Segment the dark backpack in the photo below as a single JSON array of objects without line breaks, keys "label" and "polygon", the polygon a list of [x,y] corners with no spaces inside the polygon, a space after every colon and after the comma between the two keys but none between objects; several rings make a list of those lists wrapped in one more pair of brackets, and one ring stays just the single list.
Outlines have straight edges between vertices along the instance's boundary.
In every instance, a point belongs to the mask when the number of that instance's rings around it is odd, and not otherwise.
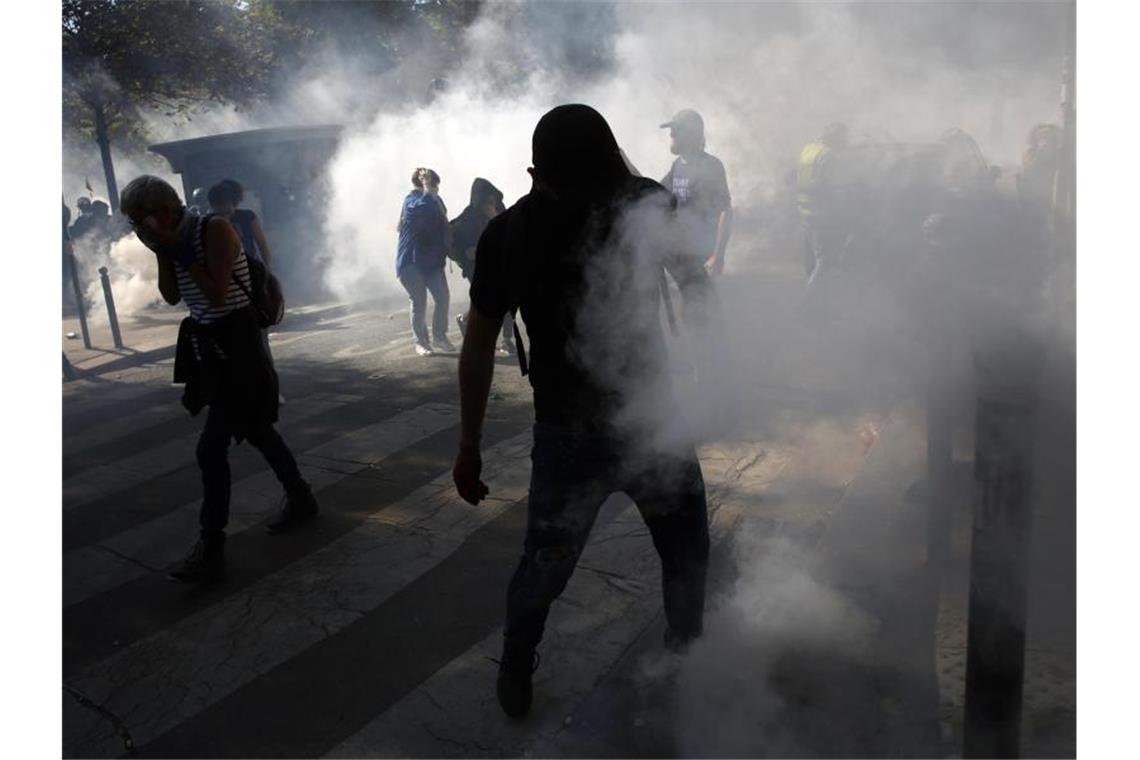
[{"label": "dark backpack", "polygon": [[[285,307],[283,293],[278,279],[272,274],[261,260],[248,255],[243,246],[243,254],[246,258],[250,279],[249,289],[232,273],[232,279],[249,299],[256,315],[258,326],[264,329],[280,324],[283,319]],[[210,220],[216,215],[207,213],[201,226],[202,250],[206,251],[205,231]]]}]

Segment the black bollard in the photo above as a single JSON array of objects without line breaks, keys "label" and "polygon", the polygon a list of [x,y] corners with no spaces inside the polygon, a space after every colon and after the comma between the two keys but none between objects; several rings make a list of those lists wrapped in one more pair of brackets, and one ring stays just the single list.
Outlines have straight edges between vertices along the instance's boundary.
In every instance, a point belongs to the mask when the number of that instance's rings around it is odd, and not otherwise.
[{"label": "black bollard", "polygon": [[67,258],[76,301],[76,305],[84,347],[88,349],[92,348],[86,317],[84,298],[83,292],[80,284],[76,260],[73,253],[68,251]]},{"label": "black bollard", "polygon": [[1019,757],[1026,623],[1027,575],[1032,514],[1033,454],[1037,400],[1037,384],[1043,361],[1042,351],[1030,338],[1015,335],[974,354],[979,383],[976,414],[975,475],[971,560],[963,757]]},{"label": "black bollard", "polygon": [[121,349],[123,345],[115,307],[111,285],[106,267],[100,267],[99,272],[105,299],[114,346]]},{"label": "black bollard", "polygon": [[952,437],[952,414],[949,384],[950,371],[947,341],[935,341],[928,365],[926,421],[927,439],[926,469],[927,545],[927,561],[931,564],[945,563],[950,554],[951,510],[953,482]]}]

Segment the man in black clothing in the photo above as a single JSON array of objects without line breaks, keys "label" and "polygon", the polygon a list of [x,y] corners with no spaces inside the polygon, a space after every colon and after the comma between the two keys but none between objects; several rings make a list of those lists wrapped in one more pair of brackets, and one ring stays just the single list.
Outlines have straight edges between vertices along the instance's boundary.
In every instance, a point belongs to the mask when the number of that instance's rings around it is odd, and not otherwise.
[{"label": "man in black clothing", "polygon": [[509,586],[503,652],[497,684],[499,704],[513,718],[526,714],[531,703],[531,676],[549,608],[568,582],[603,501],[612,491],[624,491],[637,503],[661,557],[668,646],[679,651],[702,632],[705,579],[709,547],[704,483],[694,446],[683,429],[667,371],[667,355],[659,318],[660,278],[663,266],[677,279],[694,324],[701,322],[712,293],[702,259],[676,247],[675,198],[654,181],[633,176],[622,160],[616,141],[604,117],[585,105],[563,105],[542,116],[533,134],[533,190],[489,223],[479,242],[471,291],[472,306],[460,358],[461,438],[453,473],[459,494],[474,505],[489,494],[481,479],[480,437],[493,370],[495,341],[504,315],[517,307],[530,335],[530,376],[535,406],[533,461],[524,552]]},{"label": "man in black clothing", "polygon": [[733,213],[724,164],[705,150],[706,145],[703,118],[693,109],[684,109],[660,127],[670,129],[670,151],[677,156],[661,184],[677,198],[680,227],[688,237],[688,245],[701,257],[708,272],[713,275],[723,274],[726,248],[731,234]]}]

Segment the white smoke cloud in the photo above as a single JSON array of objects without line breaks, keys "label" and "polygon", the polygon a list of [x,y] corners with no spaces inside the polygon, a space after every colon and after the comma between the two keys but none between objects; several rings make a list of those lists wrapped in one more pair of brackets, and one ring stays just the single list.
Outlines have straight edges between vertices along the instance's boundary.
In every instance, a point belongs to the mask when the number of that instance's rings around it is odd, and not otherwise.
[{"label": "white smoke cloud", "polygon": [[[571,19],[570,7],[544,3],[536,14],[522,14],[514,4],[491,3],[466,35],[468,56],[446,93],[420,108],[389,108],[347,137],[331,169],[332,187],[327,228],[331,257],[326,279],[333,292],[343,296],[376,291],[401,292],[394,278],[395,221],[414,166],[431,165],[444,179],[442,194],[454,215],[465,205],[471,180],[483,175],[504,190],[508,204],[529,188],[530,135],[541,113],[562,102],[586,102],[608,119],[624,150],[642,173],[658,179],[671,164],[667,134],[657,126],[682,107],[696,108],[705,118],[709,151],[724,161],[741,224],[729,249],[729,270],[755,256],[760,228],[788,221],[771,219],[770,205],[787,193],[799,149],[832,120],[845,120],[867,139],[933,143],[947,128],[962,127],[976,136],[993,163],[1015,163],[1030,125],[1056,118],[1061,51],[1050,68],[1008,64],[970,67],[924,51],[920,41],[908,47],[877,45],[871,31],[890,28],[889,14],[867,18],[857,6],[837,3],[771,4],[618,4],[612,18],[600,14],[586,19],[598,28],[572,28],[558,19]],[[554,68],[568,39],[592,36],[599,40],[614,38],[612,71],[585,83]],[[491,87],[504,60],[529,62],[533,67],[526,86],[505,91]],[[1003,41],[1013,33],[1006,28],[976,27],[966,33]],[[969,22],[964,12],[950,20]],[[931,37],[945,32],[926,27]]]},{"label": "white smoke cloud", "polygon": [[120,319],[138,314],[161,302],[158,286],[156,256],[132,233],[104,246],[82,239],[76,243],[75,251],[81,277],[81,283],[85,283],[90,322],[94,324],[107,324],[108,318],[99,267],[107,268],[117,314]]},{"label": "white smoke cloud", "polygon": [[[851,704],[853,679],[865,679],[876,620],[837,590],[818,580],[809,549],[784,539],[769,539],[751,531],[738,534],[733,548],[740,574],[727,594],[711,602],[703,636],[695,642],[687,655],[674,665],[675,712],[680,754],[691,757],[752,757],[813,756],[821,753],[820,736],[813,736],[795,716],[833,723],[831,732],[845,720],[838,711]],[[660,663],[646,662],[646,685],[668,672]]]}]

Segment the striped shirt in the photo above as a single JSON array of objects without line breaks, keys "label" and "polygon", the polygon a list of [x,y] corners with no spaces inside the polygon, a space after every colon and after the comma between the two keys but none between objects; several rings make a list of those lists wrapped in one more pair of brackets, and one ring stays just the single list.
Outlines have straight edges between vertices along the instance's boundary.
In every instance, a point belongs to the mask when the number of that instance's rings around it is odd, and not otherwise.
[{"label": "striped shirt", "polygon": [[[250,305],[250,299],[238,284],[235,278],[248,290],[252,290],[248,261],[243,249],[234,262],[224,304],[217,306],[212,305],[210,300],[181,264],[174,262],[180,294],[196,323],[204,325],[210,324],[232,312]],[[179,226],[178,235],[179,245],[193,247],[194,261],[205,264],[204,240],[207,217],[199,216],[187,210]]]}]

